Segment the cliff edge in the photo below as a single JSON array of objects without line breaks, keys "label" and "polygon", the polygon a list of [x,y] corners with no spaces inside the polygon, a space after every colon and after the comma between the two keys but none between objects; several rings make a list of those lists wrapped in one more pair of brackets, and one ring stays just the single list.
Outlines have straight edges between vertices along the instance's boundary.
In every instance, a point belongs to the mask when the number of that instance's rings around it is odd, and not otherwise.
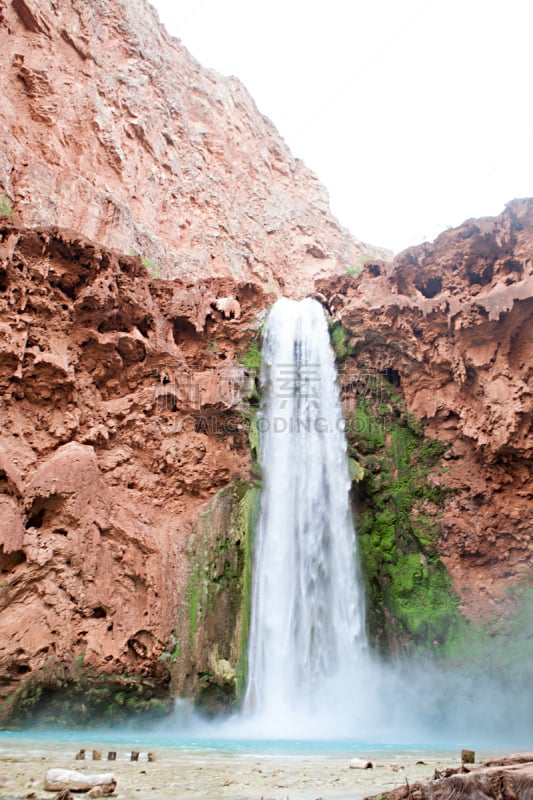
[{"label": "cliff edge", "polygon": [[298,297],[311,289],[315,276],[345,271],[377,251],[352,238],[331,215],[326,191],[300,160],[294,158],[271,122],[260,113],[246,89],[234,78],[225,78],[200,66],[178,40],[169,36],[146,0],[65,0],[61,2],[28,0],[0,0],[2,103],[0,110],[0,194],[5,193],[23,225],[67,227],[109,248],[140,255],[158,277],[190,279],[230,276],[237,280],[250,280]]}]

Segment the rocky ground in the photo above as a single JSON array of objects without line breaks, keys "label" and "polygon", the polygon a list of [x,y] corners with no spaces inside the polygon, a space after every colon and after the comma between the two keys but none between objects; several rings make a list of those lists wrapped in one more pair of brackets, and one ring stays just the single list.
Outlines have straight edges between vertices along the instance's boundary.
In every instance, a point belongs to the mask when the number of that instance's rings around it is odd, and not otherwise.
[{"label": "rocky ground", "polygon": [[[151,747],[156,752],[157,762],[148,763],[146,749],[136,746],[140,753],[139,762],[129,762],[130,750],[123,745],[99,745],[104,752],[111,748],[117,751],[117,762],[75,761],[76,746],[34,743],[0,745],[0,796],[27,797],[43,800],[54,795],[43,791],[44,775],[49,768],[59,767],[97,773],[112,770],[119,779],[115,795],[129,800],[138,797],[160,800],[214,800],[257,800],[261,798],[275,800],[315,800],[320,797],[333,800],[351,800],[388,791],[402,784],[428,780],[436,771],[460,768],[460,754],[417,752],[370,752],[336,755],[267,756]],[[373,769],[353,769],[349,766],[351,758],[359,755],[372,762]]]},{"label": "rocky ground", "polygon": [[[450,769],[435,772],[433,779],[406,784],[377,795],[382,800],[436,800],[451,800],[463,797],[490,798],[497,800],[529,800],[533,795],[533,753],[523,753],[490,760],[480,767],[463,766],[458,770]],[[368,800],[378,800],[376,796]]]}]

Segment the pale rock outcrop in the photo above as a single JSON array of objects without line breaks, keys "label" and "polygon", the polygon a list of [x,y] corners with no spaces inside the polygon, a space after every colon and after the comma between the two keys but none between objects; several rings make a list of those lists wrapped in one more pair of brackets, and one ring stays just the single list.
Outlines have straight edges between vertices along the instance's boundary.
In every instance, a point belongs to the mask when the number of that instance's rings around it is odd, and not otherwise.
[{"label": "pale rock outcrop", "polygon": [[239,303],[234,297],[226,297],[222,298],[217,298],[214,304],[215,308],[219,311],[221,311],[226,319],[234,318],[239,320],[241,312]]}]

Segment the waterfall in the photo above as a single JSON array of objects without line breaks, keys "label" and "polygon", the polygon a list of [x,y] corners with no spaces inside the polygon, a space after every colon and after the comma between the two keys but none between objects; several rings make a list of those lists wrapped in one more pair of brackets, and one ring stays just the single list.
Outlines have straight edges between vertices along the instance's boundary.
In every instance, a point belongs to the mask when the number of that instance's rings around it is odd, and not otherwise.
[{"label": "waterfall", "polygon": [[265,327],[261,379],[266,400],[257,421],[261,436],[261,465],[264,483],[255,547],[251,622],[248,656],[248,682],[243,712],[259,720],[264,735],[311,735],[314,722],[322,734],[330,721],[336,727],[344,717],[353,718],[358,666],[364,659],[366,648],[363,592],[357,572],[354,530],[349,503],[350,481],[343,420],[335,366],[325,314],[319,303],[309,298],[299,302],[282,298],[273,305]]}]

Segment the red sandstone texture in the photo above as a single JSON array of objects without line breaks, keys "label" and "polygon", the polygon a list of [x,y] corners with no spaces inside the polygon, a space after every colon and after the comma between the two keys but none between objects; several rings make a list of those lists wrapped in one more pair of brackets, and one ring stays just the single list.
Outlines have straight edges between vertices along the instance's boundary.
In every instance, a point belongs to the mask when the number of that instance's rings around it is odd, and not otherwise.
[{"label": "red sandstone texture", "polygon": [[355,366],[383,374],[398,385],[411,411],[429,436],[451,444],[440,471],[431,478],[450,490],[441,522],[439,548],[463,603],[464,613],[477,619],[497,616],[510,589],[530,579],[533,554],[533,479],[531,467],[533,453],[532,400],[533,356],[533,200],[512,201],[500,217],[469,221],[439,236],[434,243],[412,248],[399,255],[392,264],[369,263],[359,277],[343,276],[320,284],[332,313],[348,328]]},{"label": "red sandstone texture", "polygon": [[[138,258],[118,256],[72,234],[50,230],[24,231],[3,225],[0,230],[0,553],[0,699],[11,697],[15,686],[49,664],[82,662],[89,671],[157,676],[161,655],[172,641],[187,584],[187,543],[199,514],[212,494],[238,474],[249,473],[247,433],[236,409],[250,379],[247,369],[237,363],[254,332],[261,309],[273,301],[255,285],[219,279],[188,286],[176,281],[150,280]],[[239,301],[239,319],[216,309],[218,299],[230,297]]]},{"label": "red sandstone texture", "polygon": [[163,277],[200,278],[231,276],[237,280],[252,280],[295,295],[309,290],[314,276],[345,271],[374,250],[353,239],[330,214],[326,191],[300,160],[294,158],[270,121],[262,116],[240,82],[200,67],[176,38],[170,38],[145,0],[0,0],[0,73],[2,77],[2,102],[0,106],[0,194],[6,193],[22,222],[29,226],[61,225],[122,253],[133,252],[150,261],[153,272]]},{"label": "red sandstone texture", "polygon": [[355,241],[330,215],[325,189],[287,146],[238,81],[204,69],[159,24],[154,10],[144,1],[0,0],[0,213],[13,208],[12,225],[2,231],[0,285],[0,391],[2,418],[0,445],[0,558],[1,582],[0,699],[51,662],[80,663],[99,672],[158,675],[159,657],[171,643],[187,582],[186,546],[199,514],[216,490],[250,469],[246,432],[234,412],[250,378],[238,362],[260,322],[260,313],[280,291],[297,295],[312,289],[314,276],[346,271],[375,250]]},{"label": "red sandstone texture", "polygon": [[439,545],[468,615],[478,619],[500,613],[504,592],[527,577],[531,568],[531,425],[533,201],[516,201],[498,219],[472,221],[398,257],[392,266],[373,260],[358,278],[345,272],[360,267],[369,250],[340,229],[329,213],[325,192],[302,163],[294,158],[239,83],[202,69],[178,42],[168,37],[145,2],[0,0],[2,103],[0,109],[0,190],[15,209],[14,222],[1,225],[0,237],[0,701],[50,661],[70,662],[83,656],[85,666],[96,671],[157,676],[164,650],[168,653],[187,583],[187,542],[201,511],[216,490],[250,469],[247,435],[235,413],[250,377],[240,363],[264,311],[280,291],[296,297],[311,290],[317,278],[326,304],[351,332],[354,363],[393,378],[428,434],[452,443],[443,472],[432,476],[454,490],[448,497]]},{"label": "red sandstone texture", "polygon": [[[6,221],[0,230],[0,387],[2,426],[0,441],[0,628],[0,697],[12,697],[14,688],[51,662],[70,662],[83,656],[85,668],[101,673],[131,672],[157,678],[162,653],[170,651],[186,597],[189,538],[210,497],[234,478],[251,472],[245,424],[238,413],[242,397],[249,393],[250,372],[239,364],[273,296],[256,284],[221,278],[191,283],[150,279],[138,258],[118,255],[70,233],[54,229],[26,230]],[[533,201],[515,201],[499,218],[470,222],[398,257],[392,266],[372,261],[359,276],[334,277],[320,284],[324,302],[350,332],[354,363],[395,381],[428,434],[452,444],[439,471],[430,478],[453,490],[447,497],[439,546],[467,614],[477,620],[506,613],[501,604],[508,589],[521,584],[531,573],[532,432],[531,425]]]}]

